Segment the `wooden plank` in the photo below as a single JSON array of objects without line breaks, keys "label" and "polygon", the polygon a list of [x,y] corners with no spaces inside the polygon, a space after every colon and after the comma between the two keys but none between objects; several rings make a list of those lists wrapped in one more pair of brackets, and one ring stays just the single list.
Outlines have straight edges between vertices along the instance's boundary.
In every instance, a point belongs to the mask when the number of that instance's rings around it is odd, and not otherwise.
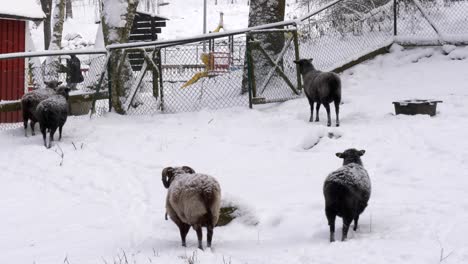
[{"label": "wooden plank", "polygon": [[130,60],[135,59],[143,59],[144,57],[144,55],[140,53],[130,53],[129,52],[128,57]]},{"label": "wooden plank", "polygon": [[354,66],[364,62],[365,61],[373,58],[379,55],[388,53],[392,44],[388,45],[371,52],[343,65],[339,67],[332,70],[330,70],[336,73],[339,73]]},{"label": "wooden plank", "polygon": [[[150,34],[154,32],[151,30],[145,30],[148,28],[143,28],[142,30],[138,29],[134,29],[136,30],[134,32],[133,28],[130,34],[130,36],[134,35],[143,34],[147,34],[152,35]],[[162,31],[162,29],[160,28],[155,28],[154,33],[161,33]]]},{"label": "wooden plank", "polygon": [[[4,93],[6,92],[6,73],[7,61],[5,60],[0,60],[0,101],[2,100],[6,100]],[[6,46],[7,39],[6,36],[6,28],[7,30],[6,20],[0,19],[0,54],[5,53],[7,53]],[[0,112],[0,123],[4,122],[6,118],[6,114],[2,112]]]},{"label": "wooden plank", "polygon": [[135,28],[131,30],[131,34],[130,35],[139,34],[143,34],[147,35],[145,34],[151,35],[152,33],[152,29],[150,28],[144,27],[146,28]]},{"label": "wooden plank", "polygon": [[155,20],[155,27],[159,28],[166,27],[166,23],[165,21],[161,21]]},{"label": "wooden plank", "polygon": [[[7,63],[8,64],[7,69],[7,86],[5,98],[10,101],[10,94],[12,87],[13,83],[12,82],[12,76],[11,69],[13,68],[13,64],[14,60],[8,60]],[[12,29],[14,21],[10,20],[7,23],[8,26],[7,31],[7,52],[9,53],[13,52],[12,46],[13,46],[11,42],[12,42],[13,33]],[[7,113],[6,120],[7,123],[11,122],[11,113]]]},{"label": "wooden plank", "polygon": [[136,28],[142,28],[151,27],[151,20],[147,20],[149,21],[138,21],[132,25],[132,30]]},{"label": "wooden plank", "polygon": [[[69,99],[69,103],[82,102],[93,101],[93,96],[96,95],[97,100],[108,99],[108,93],[106,92],[98,92],[100,93],[88,92],[90,93],[86,93],[75,95],[70,95]],[[0,105],[0,113],[4,114],[5,113],[13,111],[17,111],[21,110],[21,104],[20,100],[12,100],[14,101],[5,102],[1,102]]]},{"label": "wooden plank", "polygon": [[129,41],[150,41],[152,40],[152,36],[150,35],[132,35],[129,37]]}]

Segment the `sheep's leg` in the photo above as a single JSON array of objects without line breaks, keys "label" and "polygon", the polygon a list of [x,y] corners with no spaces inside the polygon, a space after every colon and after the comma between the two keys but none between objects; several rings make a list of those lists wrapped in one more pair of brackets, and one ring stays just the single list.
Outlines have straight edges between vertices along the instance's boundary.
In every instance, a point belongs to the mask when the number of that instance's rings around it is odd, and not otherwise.
[{"label": "sheep's leg", "polygon": [[326,209],[326,215],[328,222],[328,223],[330,230],[330,242],[334,242],[335,240],[334,236],[335,230],[335,224],[336,214],[329,209]]},{"label": "sheep's leg", "polygon": [[309,122],[313,122],[314,108],[314,102],[313,100],[308,98],[309,103],[310,107],[310,117]]},{"label": "sheep's leg", "polygon": [[317,102],[316,109],[316,117],[315,122],[319,122],[319,114],[320,104],[321,106],[320,102]]},{"label": "sheep's leg", "polygon": [[355,217],[354,220],[354,225],[353,230],[356,231],[358,227],[358,225],[359,215]]},{"label": "sheep's leg", "polygon": [[41,123],[40,129],[43,136],[44,145],[47,149],[46,134],[46,129]]},{"label": "sheep's leg", "polygon": [[345,241],[347,239],[347,235],[348,233],[349,227],[352,221],[352,218],[347,218],[343,217],[343,221],[342,236],[342,241]]},{"label": "sheep's leg", "polygon": [[212,225],[208,225],[207,228],[207,247],[210,247],[211,248],[212,241],[213,231],[213,227]]},{"label": "sheep's leg", "polygon": [[203,250],[202,242],[203,236],[202,229],[201,225],[195,225],[197,226],[193,226],[193,227],[195,230],[197,234],[198,242],[198,248],[202,250]]},{"label": "sheep's leg", "polygon": [[62,136],[62,126],[60,126],[59,129],[59,142],[61,140]]},{"label": "sheep's leg", "polygon": [[54,141],[54,135],[56,131],[57,128],[52,128],[51,130],[50,128],[50,133],[49,144],[48,148],[51,148],[52,144],[52,141]]},{"label": "sheep's leg", "polygon": [[331,120],[330,107],[329,103],[325,103],[323,104],[327,112],[327,126],[331,126]]},{"label": "sheep's leg", "polygon": [[337,100],[335,101],[334,102],[336,117],[336,126],[338,127],[340,125],[339,116],[339,109],[340,101]]},{"label": "sheep's leg", "polygon": [[179,228],[180,232],[180,234],[183,248],[184,247],[186,247],[186,237],[189,231],[190,227],[191,226],[183,223],[179,223],[181,224],[177,224]]},{"label": "sheep's leg", "polygon": [[33,137],[35,134],[34,128],[36,123],[36,122],[31,120],[30,125],[32,132]]},{"label": "sheep's leg", "polygon": [[23,116],[23,121],[24,127],[25,137],[27,137],[27,129],[28,117],[24,115]]}]

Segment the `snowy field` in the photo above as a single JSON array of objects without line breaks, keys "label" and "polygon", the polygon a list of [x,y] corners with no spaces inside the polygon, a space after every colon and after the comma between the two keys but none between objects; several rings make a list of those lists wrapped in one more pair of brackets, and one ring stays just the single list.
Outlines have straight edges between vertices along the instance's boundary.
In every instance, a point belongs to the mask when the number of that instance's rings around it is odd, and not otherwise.
[{"label": "snowy field", "polygon": [[[65,126],[63,140],[48,151],[43,147],[41,135],[25,138],[21,128],[0,132],[0,169],[1,173],[0,212],[2,227],[0,231],[0,263],[32,264],[69,263],[125,263],[125,255],[129,263],[188,263],[195,253],[196,264],[311,263],[439,263],[442,255],[443,263],[468,263],[468,244],[465,239],[468,229],[468,137],[468,74],[467,48],[454,50],[447,57],[440,50],[422,49],[403,51],[394,46],[393,52],[351,69],[342,74],[344,100],[340,128],[324,126],[327,115],[322,107],[320,123],[308,123],[308,102],[304,99],[257,107],[253,110],[238,108],[190,113],[143,116],[120,116],[112,114],[90,120],[86,118],[70,118]],[[164,220],[164,203],[166,191],[161,183],[161,171],[164,166],[189,165],[198,171],[214,175],[220,182],[224,195],[249,205],[261,223],[253,227],[237,222],[215,229],[213,250],[196,250],[196,236],[193,230],[189,232],[187,249],[180,246],[178,229],[174,223]],[[348,241],[329,244],[322,191],[323,181],[328,173],[338,168],[341,160],[335,157],[335,153],[351,147],[367,150],[362,159],[371,176],[373,191],[369,206],[361,217],[360,230],[350,233]],[[412,98],[433,98],[443,100],[437,116],[394,116],[391,101]],[[340,138],[326,137],[330,131]],[[63,153],[63,165],[59,153]]]}]

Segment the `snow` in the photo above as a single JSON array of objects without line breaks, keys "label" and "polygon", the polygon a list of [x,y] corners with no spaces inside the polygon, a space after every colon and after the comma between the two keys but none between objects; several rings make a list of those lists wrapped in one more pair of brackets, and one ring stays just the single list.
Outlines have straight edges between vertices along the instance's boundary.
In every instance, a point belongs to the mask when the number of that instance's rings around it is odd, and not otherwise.
[{"label": "snow", "polygon": [[0,4],[0,18],[3,15],[7,15],[18,16],[23,18],[36,19],[42,19],[46,17],[36,0],[15,0],[13,1],[8,1],[8,4],[4,3]]},{"label": "snow", "polygon": [[[282,264],[317,263],[439,263],[442,249],[444,257],[451,253],[443,263],[456,264],[468,262],[468,245],[465,238],[468,228],[468,178],[468,139],[465,135],[468,128],[467,60],[452,59],[441,50],[432,48],[409,50],[394,47],[391,54],[381,56],[346,71],[341,75],[343,83],[343,104],[341,108],[341,127],[325,127],[325,110],[321,110],[321,122],[308,123],[309,107],[305,98],[282,103],[257,106],[253,110],[243,107],[213,111],[145,116],[119,116],[111,113],[97,119],[70,117],[65,125],[62,142],[55,142],[51,150],[44,148],[41,136],[25,137],[21,127],[0,132],[0,187],[0,214],[2,226],[0,230],[0,263],[63,263],[65,258],[71,263],[113,263],[126,255],[130,263],[187,263],[189,257],[196,255],[197,263],[220,264],[224,259],[233,264],[256,263]],[[198,251],[195,231],[189,231],[187,248],[180,247],[179,233],[174,223],[164,220],[166,190],[160,181],[162,168],[175,164],[187,165],[199,172],[215,176],[223,189],[223,197],[238,196],[254,213],[259,223],[255,227],[238,221],[214,230],[213,250]],[[368,207],[361,217],[360,230],[350,232],[348,241],[329,244],[322,189],[326,176],[342,165],[335,154],[351,147],[367,150],[362,158],[371,178],[373,191]],[[394,115],[391,102],[407,98],[432,98],[443,101],[435,117]],[[301,147],[311,134],[324,134],[317,145],[307,150]],[[325,137],[330,132],[341,137]]]},{"label": "snow", "polygon": [[[351,163],[341,167],[335,171],[329,174],[325,182],[333,182],[341,184],[345,186],[356,186],[359,190],[364,191],[369,195],[371,191],[371,182],[368,174],[365,168],[361,165],[355,163]],[[368,197],[368,195],[365,196]]]}]

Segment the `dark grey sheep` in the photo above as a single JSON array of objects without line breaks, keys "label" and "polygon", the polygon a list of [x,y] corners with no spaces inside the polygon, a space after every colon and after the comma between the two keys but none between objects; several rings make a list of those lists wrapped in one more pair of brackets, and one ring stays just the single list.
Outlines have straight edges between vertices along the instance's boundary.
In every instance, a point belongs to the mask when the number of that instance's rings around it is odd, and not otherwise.
[{"label": "dark grey sheep", "polygon": [[198,240],[198,247],[203,250],[202,241],[202,227],[207,227],[207,246],[211,248],[213,230],[217,223],[219,218],[221,202],[221,189],[219,184],[216,179],[208,175],[196,173],[193,169],[187,166],[181,167],[167,167],[162,172],[162,180],[163,184],[168,190],[166,201],[166,211],[172,220],[179,228],[181,238],[182,242],[182,246],[186,246],[186,236],[191,226],[196,231]]},{"label": "dark grey sheep", "polygon": [[300,72],[304,82],[304,91],[309,102],[311,115],[309,121],[312,122],[313,120],[314,103],[317,103],[316,108],[316,122],[319,122],[319,113],[320,105],[323,104],[327,112],[327,126],[331,126],[330,103],[334,101],[336,116],[336,126],[339,126],[339,108],[341,101],[341,81],[339,76],[332,72],[322,72],[315,69],[312,63],[312,59],[301,59],[293,62],[299,65]]},{"label": "dark grey sheep", "polygon": [[348,230],[350,224],[354,219],[354,230],[357,231],[359,216],[367,206],[371,192],[371,183],[367,172],[364,168],[360,157],[365,154],[365,150],[348,149],[342,153],[335,153],[338,157],[344,159],[342,167],[335,171],[329,174],[325,181],[323,189],[325,200],[325,209],[326,215],[330,229],[330,242],[334,242],[335,222],[336,215],[343,218],[342,238],[343,242],[347,237]]},{"label": "dark grey sheep", "polygon": [[25,133],[25,136],[27,136],[27,126],[28,120],[31,120],[30,124],[32,132],[32,135],[35,135],[34,127],[37,120],[35,116],[36,109],[38,104],[42,101],[55,94],[57,87],[63,82],[57,81],[51,81],[49,82],[44,82],[47,87],[43,89],[37,89],[27,93],[23,96],[21,100],[23,120]]},{"label": "dark grey sheep", "polygon": [[[41,132],[43,136],[44,144],[47,148],[50,148],[53,140],[54,140],[54,134],[58,127],[59,131],[59,141],[62,136],[62,128],[65,123],[67,119],[68,113],[68,100],[70,88],[66,87],[58,87],[55,95],[53,95],[39,103],[36,110],[36,117],[39,122]],[[47,146],[46,139],[46,129],[50,130],[49,144]]]}]

